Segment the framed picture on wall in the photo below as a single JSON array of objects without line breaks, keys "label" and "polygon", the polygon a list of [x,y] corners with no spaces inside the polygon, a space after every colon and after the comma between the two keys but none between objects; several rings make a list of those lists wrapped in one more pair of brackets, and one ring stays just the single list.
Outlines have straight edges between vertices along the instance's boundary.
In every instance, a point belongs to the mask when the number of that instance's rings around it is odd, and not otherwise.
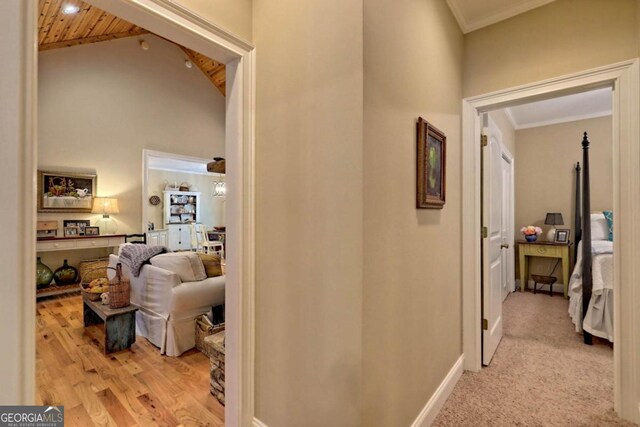
[{"label": "framed picture on wall", "polygon": [[569,229],[557,229],[555,235],[555,243],[565,243],[563,244],[569,243],[569,239],[570,231]]},{"label": "framed picture on wall", "polygon": [[90,213],[97,188],[97,175],[43,171],[38,170],[38,212],[77,212]]},{"label": "framed picture on wall", "polygon": [[442,209],[445,203],[446,183],[446,138],[445,134],[420,117],[417,124],[417,194],[416,207],[422,209]]}]

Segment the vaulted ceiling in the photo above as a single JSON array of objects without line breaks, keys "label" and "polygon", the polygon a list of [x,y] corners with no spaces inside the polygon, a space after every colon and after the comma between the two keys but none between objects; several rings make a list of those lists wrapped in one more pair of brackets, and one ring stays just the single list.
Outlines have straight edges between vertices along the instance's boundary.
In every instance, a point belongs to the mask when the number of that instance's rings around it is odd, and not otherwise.
[{"label": "vaulted ceiling", "polygon": [[[142,28],[99,9],[80,0],[39,0],[39,11],[38,30],[39,50],[42,51],[79,45],[106,41],[120,38],[143,35],[150,32]],[[189,59],[199,68],[221,93],[225,96],[225,65],[185,47],[178,45]]]},{"label": "vaulted ceiling", "polygon": [[553,0],[484,0],[480,1],[476,0],[446,0],[450,8],[464,33],[467,33],[490,25],[555,1]]}]

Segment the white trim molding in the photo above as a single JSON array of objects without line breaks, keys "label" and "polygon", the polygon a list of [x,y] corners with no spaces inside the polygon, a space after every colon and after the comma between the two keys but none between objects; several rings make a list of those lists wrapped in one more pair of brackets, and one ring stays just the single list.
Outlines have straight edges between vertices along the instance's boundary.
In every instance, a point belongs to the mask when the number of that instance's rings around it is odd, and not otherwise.
[{"label": "white trim molding", "polygon": [[[616,412],[623,418],[640,424],[640,287],[640,267],[636,264],[640,256],[640,178],[640,136],[640,61],[636,59],[466,99],[462,102],[463,118],[463,168],[462,172],[463,206],[462,232],[463,248],[463,347],[465,370],[477,371],[481,370],[481,338],[480,213],[480,172],[479,113],[602,87],[613,87],[613,128],[614,214],[616,218],[616,238],[614,242],[614,345],[614,404]],[[576,160],[581,158],[580,135],[576,135]]]},{"label": "white trim molding", "polygon": [[35,271],[36,179],[37,157],[36,147],[37,129],[37,1],[5,1],[0,3],[0,56],[0,155],[2,162],[0,177],[3,182],[11,184],[0,187],[0,196],[5,208],[0,213],[0,220],[5,224],[11,224],[3,232],[2,239],[3,247],[7,248],[0,259],[0,269],[3,275],[3,282],[0,288],[0,325],[2,342],[5,349],[0,356],[0,374],[3,384],[0,388],[0,405],[30,405],[35,403],[36,356],[35,351],[35,301],[36,295],[34,283]]},{"label": "white trim molding", "polygon": [[268,427],[268,426],[257,418],[254,417],[252,427]]},{"label": "white trim molding", "polygon": [[411,427],[427,427],[431,425],[449,397],[463,373],[464,355],[461,355],[452,367],[444,379],[411,425]]},{"label": "white trim molding", "polygon": [[[493,11],[472,19],[465,15],[464,10],[465,6],[463,1],[457,0],[446,0],[463,33],[468,33],[493,24],[504,20],[552,2],[556,0],[521,0],[518,2],[511,2],[511,5],[498,8],[492,7]],[[486,5],[483,9],[486,10]]]},{"label": "white trim molding", "polygon": [[515,130],[520,130],[553,125],[597,118],[611,116],[613,111],[607,110],[593,113],[569,116],[555,119],[542,121],[525,123],[520,125],[515,122],[512,112],[510,108],[505,108],[504,110]]}]

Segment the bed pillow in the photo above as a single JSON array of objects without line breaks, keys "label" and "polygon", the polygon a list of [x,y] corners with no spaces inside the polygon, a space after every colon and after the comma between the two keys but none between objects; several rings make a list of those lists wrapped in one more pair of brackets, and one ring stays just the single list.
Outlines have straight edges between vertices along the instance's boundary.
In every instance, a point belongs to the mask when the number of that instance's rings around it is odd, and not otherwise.
[{"label": "bed pillow", "polygon": [[608,240],[609,232],[609,228],[605,216],[601,213],[591,213],[591,236],[592,240]]},{"label": "bed pillow", "polygon": [[207,277],[217,277],[223,275],[221,264],[221,258],[217,255],[211,254],[197,253],[204,266],[206,273]]},{"label": "bed pillow", "polygon": [[175,252],[171,253],[161,254],[150,259],[151,265],[174,272],[179,276],[182,282],[187,282],[200,281],[206,279],[207,276],[202,262],[197,254],[192,252]]},{"label": "bed pillow", "polygon": [[606,219],[608,227],[608,239],[609,241],[613,241],[613,212],[611,211],[603,211],[603,214]]}]

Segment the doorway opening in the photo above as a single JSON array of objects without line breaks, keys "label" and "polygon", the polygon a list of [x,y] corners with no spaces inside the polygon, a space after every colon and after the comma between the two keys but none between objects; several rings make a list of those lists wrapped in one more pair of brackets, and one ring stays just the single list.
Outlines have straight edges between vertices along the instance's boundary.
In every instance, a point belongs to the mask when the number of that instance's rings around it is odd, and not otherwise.
[{"label": "doorway opening", "polygon": [[[465,356],[465,369],[475,371],[481,370],[481,337],[482,317],[480,288],[481,278],[481,249],[477,236],[481,235],[480,150],[479,137],[481,130],[480,114],[500,108],[606,87],[613,87],[613,213],[622,221],[616,224],[617,236],[613,244],[616,255],[614,262],[614,302],[615,306],[614,327],[614,407],[621,417],[636,421],[640,415],[637,411],[639,375],[635,367],[639,366],[637,325],[634,321],[638,315],[634,309],[640,297],[630,286],[637,280],[637,274],[631,266],[638,255],[635,248],[624,243],[638,238],[632,218],[638,218],[640,211],[636,203],[630,203],[624,195],[640,190],[640,183],[634,179],[636,166],[632,166],[640,157],[640,148],[637,143],[640,132],[636,118],[640,102],[638,98],[638,61],[634,60],[601,68],[463,100],[463,220],[463,348]],[[624,223],[623,216],[629,221]]]},{"label": "doorway opening", "polygon": [[[127,0],[106,1],[90,0],[90,4],[184,46],[218,59],[225,64],[227,70],[226,99],[226,127],[224,131],[229,149],[226,154],[229,170],[226,183],[233,189],[227,198],[228,219],[227,278],[229,284],[226,288],[227,319],[226,354],[227,382],[225,417],[228,425],[240,425],[253,418],[253,316],[251,311],[253,306],[253,244],[254,240],[253,219],[253,104],[254,90],[253,47],[232,35],[197,17],[184,8],[163,2],[151,2],[144,5]],[[36,5],[29,5],[23,17],[22,28],[27,40],[35,25]],[[34,395],[35,376],[33,370],[27,369],[20,373],[26,391],[21,396]],[[26,244],[24,265],[35,265],[36,241]],[[19,293],[22,299],[31,302],[24,307],[31,307],[35,299],[35,288],[23,285]],[[36,360],[27,338],[24,342],[24,351],[17,351],[26,361],[27,366]],[[34,82],[37,71],[34,66],[35,57],[28,59],[26,82]],[[26,167],[24,182],[35,182],[37,162],[31,162],[32,170]],[[25,329],[33,337],[35,320],[24,317]],[[27,99],[25,109],[33,113],[37,107],[34,96]],[[24,213],[28,217],[35,218],[35,206],[27,206]],[[31,139],[26,142],[35,150],[36,142]],[[24,122],[26,128],[35,123]]]}]

